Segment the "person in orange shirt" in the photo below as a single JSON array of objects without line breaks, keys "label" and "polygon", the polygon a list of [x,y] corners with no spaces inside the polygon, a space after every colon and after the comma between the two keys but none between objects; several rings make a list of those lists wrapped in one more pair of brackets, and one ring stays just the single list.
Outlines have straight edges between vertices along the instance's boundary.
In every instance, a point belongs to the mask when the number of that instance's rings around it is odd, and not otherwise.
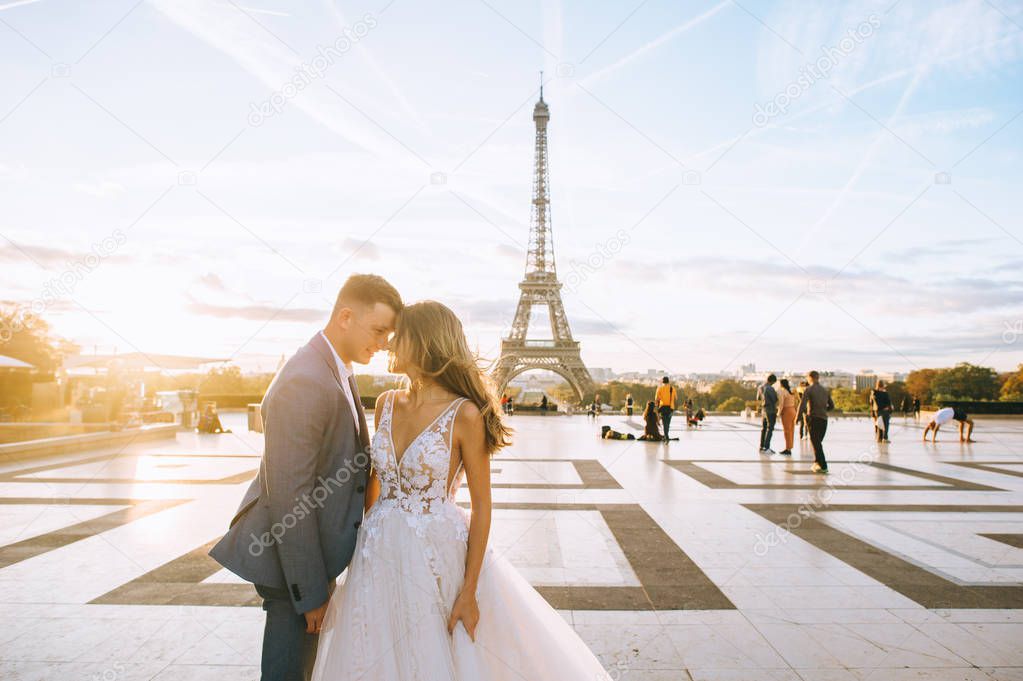
[{"label": "person in orange shirt", "polygon": [[676,402],[676,392],[673,386],[670,385],[670,380],[667,375],[662,378],[662,383],[657,389],[655,396],[656,402],[663,426],[665,441],[670,441],[669,429]]}]

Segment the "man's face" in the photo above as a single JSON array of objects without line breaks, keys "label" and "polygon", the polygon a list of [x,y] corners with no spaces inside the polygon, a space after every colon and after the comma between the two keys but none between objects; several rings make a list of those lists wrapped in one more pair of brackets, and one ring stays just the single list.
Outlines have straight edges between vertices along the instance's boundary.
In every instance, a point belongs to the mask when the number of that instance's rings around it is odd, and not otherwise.
[{"label": "man's face", "polygon": [[397,313],[386,304],[378,302],[371,306],[357,304],[341,310],[337,322],[343,332],[342,336],[345,355],[344,359],[366,365],[375,353],[386,349],[395,327]]}]

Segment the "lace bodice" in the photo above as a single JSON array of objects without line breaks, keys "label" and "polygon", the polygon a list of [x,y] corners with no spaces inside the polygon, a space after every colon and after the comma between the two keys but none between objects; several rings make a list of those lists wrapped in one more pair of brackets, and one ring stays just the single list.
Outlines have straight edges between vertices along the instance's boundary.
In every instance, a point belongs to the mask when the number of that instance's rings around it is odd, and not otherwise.
[{"label": "lace bodice", "polygon": [[447,489],[447,480],[450,467],[453,423],[459,407],[467,398],[456,398],[425,428],[408,444],[399,461],[392,435],[393,404],[396,391],[390,391],[386,397],[371,445],[371,459],[380,481],[380,501],[392,500],[403,510],[416,514],[427,514],[439,512],[441,504],[452,503],[461,479],[461,465],[452,480],[451,489]]}]

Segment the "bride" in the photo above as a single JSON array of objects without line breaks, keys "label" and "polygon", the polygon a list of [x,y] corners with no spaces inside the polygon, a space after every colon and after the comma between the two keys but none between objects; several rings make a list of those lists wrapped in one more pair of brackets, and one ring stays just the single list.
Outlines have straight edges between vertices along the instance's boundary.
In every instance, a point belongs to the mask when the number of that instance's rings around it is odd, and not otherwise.
[{"label": "bride", "polygon": [[[366,497],[367,509],[351,564],[329,601],[320,636],[312,680],[449,681],[529,680],[598,681],[611,679],[576,633],[506,560],[487,547],[491,521],[490,456],[509,443],[510,430],[503,424],[495,397],[467,344],[460,321],[447,306],[427,300],[404,308],[391,346],[390,371],[409,376],[410,390],[385,392],[376,400],[376,430],[371,445],[372,474]],[[473,510],[466,512],[453,499],[466,478]]]}]

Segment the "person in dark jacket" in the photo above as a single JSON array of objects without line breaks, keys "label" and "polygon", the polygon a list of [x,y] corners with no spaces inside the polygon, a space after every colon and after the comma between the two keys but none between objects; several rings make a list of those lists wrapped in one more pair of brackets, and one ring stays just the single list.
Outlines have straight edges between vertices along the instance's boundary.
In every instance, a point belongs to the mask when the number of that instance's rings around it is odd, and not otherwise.
[{"label": "person in dark jacket", "polygon": [[811,371],[806,375],[810,384],[805,391],[799,405],[797,418],[803,418],[806,414],[810,439],[814,450],[815,462],[812,467],[814,473],[828,474],[828,468],[823,447],[823,440],[826,433],[828,420],[827,410],[834,409],[834,404],[830,395],[830,391],[819,383],[819,372]]},{"label": "person in dark jacket", "polygon": [[661,441],[663,438],[659,430],[658,421],[659,417],[657,411],[654,401],[648,401],[645,409],[643,415],[645,426],[644,434],[638,439],[643,440]]},{"label": "person in dark jacket", "polygon": [[871,393],[870,397],[871,409],[875,416],[875,434],[878,442],[890,442],[889,438],[890,426],[890,418],[893,410],[893,406],[889,395],[887,391],[885,381],[879,379],[876,383],[875,389]]}]

